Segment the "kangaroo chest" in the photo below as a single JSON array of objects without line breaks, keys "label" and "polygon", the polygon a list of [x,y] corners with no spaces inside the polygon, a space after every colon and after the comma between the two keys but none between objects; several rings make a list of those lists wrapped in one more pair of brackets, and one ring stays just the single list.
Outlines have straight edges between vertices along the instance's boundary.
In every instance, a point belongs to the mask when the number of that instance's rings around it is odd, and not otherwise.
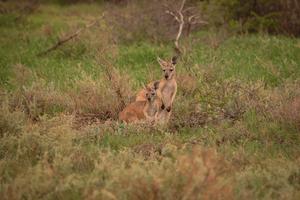
[{"label": "kangaroo chest", "polygon": [[170,100],[174,94],[176,90],[177,86],[176,82],[174,81],[169,81],[165,83],[161,90],[161,93],[164,99],[166,100]]},{"label": "kangaroo chest", "polygon": [[146,112],[149,116],[154,117],[157,111],[158,111],[157,107],[155,103],[153,103],[149,105],[146,107]]},{"label": "kangaroo chest", "polygon": [[155,115],[157,111],[155,108],[150,108],[150,110],[149,108],[147,112],[148,114],[148,115],[152,117],[155,116]]}]

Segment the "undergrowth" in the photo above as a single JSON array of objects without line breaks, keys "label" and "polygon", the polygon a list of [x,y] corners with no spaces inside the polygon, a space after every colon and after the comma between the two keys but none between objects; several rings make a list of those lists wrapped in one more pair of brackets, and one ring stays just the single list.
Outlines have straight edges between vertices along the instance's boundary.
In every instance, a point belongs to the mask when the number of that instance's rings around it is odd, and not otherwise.
[{"label": "undergrowth", "polygon": [[56,37],[66,35],[99,15],[102,6],[77,5],[62,7],[44,5],[21,21],[14,21],[9,14],[1,14],[1,21],[7,21],[0,26],[0,39],[2,46],[0,51],[0,196],[4,199],[280,199],[300,199],[300,85],[299,81],[300,52],[299,39],[280,36],[258,35],[229,35],[224,39],[219,32],[199,31],[181,41],[184,47],[184,54],[176,66],[178,89],[168,127],[157,127],[145,124],[127,125],[118,122],[118,114],[124,106],[133,100],[136,93],[147,82],[162,77],[155,57],[170,58],[172,49],[171,43],[147,40],[142,37],[138,41],[130,42],[114,41],[112,28],[106,19],[101,19],[97,26],[45,56],[39,57],[35,55],[55,43]]}]

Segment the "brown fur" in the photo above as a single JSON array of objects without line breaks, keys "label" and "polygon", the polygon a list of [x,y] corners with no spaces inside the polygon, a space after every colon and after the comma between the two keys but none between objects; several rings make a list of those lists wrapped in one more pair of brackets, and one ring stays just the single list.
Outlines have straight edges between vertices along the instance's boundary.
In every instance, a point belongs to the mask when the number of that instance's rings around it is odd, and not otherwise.
[{"label": "brown fur", "polygon": [[162,123],[167,123],[169,120],[171,113],[172,109],[172,105],[177,91],[177,84],[175,78],[173,77],[172,79],[168,80],[162,80],[160,85],[162,86],[159,89],[160,92],[162,97],[162,102],[163,107],[160,110],[157,116],[159,122]]},{"label": "brown fur", "polygon": [[[154,87],[154,85],[158,86],[157,90],[157,94],[161,99],[161,103],[162,105],[157,117],[159,121],[163,122],[167,122],[169,119],[171,112],[172,106],[177,90],[177,83],[175,77],[175,63],[162,60],[162,59],[158,58],[158,61],[163,71],[163,74],[164,78],[158,81],[152,82],[147,85],[147,86],[152,87]],[[137,94],[136,100],[145,100],[145,93],[148,92],[144,89]]]},{"label": "brown fur", "polygon": [[136,101],[127,106],[119,115],[120,120],[128,123],[135,122],[143,120],[146,120],[151,122],[155,122],[157,118],[158,111],[161,106],[161,101],[159,97],[157,95],[156,89],[147,87],[145,91],[143,99],[147,99],[140,101]]},{"label": "brown fur", "polygon": [[135,102],[134,102],[125,107],[125,109],[119,114],[119,118],[120,120],[128,123],[138,121],[146,118],[145,114],[144,113],[144,108],[147,102],[148,101],[137,101]]},{"label": "brown fur", "polygon": [[[138,92],[138,93],[135,100],[138,101],[147,101],[146,97],[147,89],[148,88],[154,88],[156,90],[160,87],[159,86],[159,82],[161,81],[152,81],[154,82],[150,82],[146,87],[147,88],[144,88]],[[161,97],[161,96],[159,92],[160,91],[156,91],[158,96],[160,99]]]}]

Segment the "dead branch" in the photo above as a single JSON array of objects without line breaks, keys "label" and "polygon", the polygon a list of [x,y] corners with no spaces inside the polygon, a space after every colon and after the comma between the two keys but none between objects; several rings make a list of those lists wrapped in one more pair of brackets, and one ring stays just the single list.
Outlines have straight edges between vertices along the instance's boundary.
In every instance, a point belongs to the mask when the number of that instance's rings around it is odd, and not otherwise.
[{"label": "dead branch", "polygon": [[187,35],[189,35],[191,30],[192,26],[198,24],[208,24],[208,22],[200,19],[202,18],[198,15],[196,14],[192,15],[190,14],[194,12],[195,7],[189,7],[184,9],[186,1],[187,0],[183,0],[181,3],[180,8],[175,12],[169,11],[171,10],[166,10],[166,13],[172,16],[174,19],[178,24],[178,30],[174,43],[175,43],[175,47],[174,47],[176,54],[177,55],[173,58],[176,59],[180,54],[181,56],[182,52],[179,46],[179,40],[182,34],[185,24],[187,25]]},{"label": "dead branch", "polygon": [[182,33],[182,32],[184,25],[184,17],[182,13],[182,11],[184,7],[186,0],[183,0],[180,8],[178,12],[178,13],[180,17],[179,27],[175,42],[175,52],[176,50],[177,54],[181,54],[181,51],[179,47],[179,39]]},{"label": "dead branch", "polygon": [[184,13],[188,12],[196,8],[194,7],[189,7],[185,9],[184,8],[183,13]]},{"label": "dead branch", "polygon": [[182,13],[184,7],[186,2],[186,0],[183,0],[179,10],[178,12]]},{"label": "dead branch", "polygon": [[57,48],[61,46],[67,42],[80,35],[83,31],[92,27],[97,24],[98,20],[94,20],[93,22],[87,25],[83,28],[79,29],[75,32],[64,38],[62,38],[58,39],[57,43],[52,46],[44,51],[41,52],[36,55],[38,56],[42,56],[47,54],[51,52],[52,51],[56,50]]},{"label": "dead branch", "polygon": [[178,17],[176,16],[174,12],[167,10],[166,13],[173,16],[175,20],[179,23],[180,23],[180,21]]},{"label": "dead branch", "polygon": [[187,36],[189,36],[193,25],[200,24],[202,24],[207,25],[208,23],[207,21],[201,20],[199,15],[191,15],[193,16],[188,17],[187,24]]},{"label": "dead branch", "polygon": [[191,25],[198,24],[208,24],[208,22],[203,20],[201,20],[199,15],[193,15],[188,18],[188,23],[193,24]]},{"label": "dead branch", "polygon": [[186,1],[187,0],[183,0],[180,7],[178,11],[176,11],[177,14],[174,13],[174,12],[167,10],[166,13],[169,14],[174,17],[174,18],[178,23],[178,32],[175,39],[175,47],[174,49],[177,55],[176,55],[174,59],[176,59],[180,54],[181,56],[182,52],[180,49],[179,44],[179,40],[181,36],[183,30],[184,24],[184,20],[183,9],[185,5]]}]

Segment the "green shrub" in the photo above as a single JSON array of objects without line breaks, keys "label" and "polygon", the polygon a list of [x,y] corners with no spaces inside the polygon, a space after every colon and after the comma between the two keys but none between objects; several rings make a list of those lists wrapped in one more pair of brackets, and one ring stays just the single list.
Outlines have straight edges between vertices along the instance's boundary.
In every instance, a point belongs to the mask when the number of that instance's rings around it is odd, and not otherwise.
[{"label": "green shrub", "polygon": [[275,0],[250,0],[246,1],[242,0],[215,0],[211,1],[204,1],[202,4],[205,13],[213,24],[221,26],[230,21],[229,25],[233,28],[240,25],[239,31],[250,32],[262,32],[280,33],[296,35],[300,35],[299,22],[300,16],[299,14],[300,8],[298,3],[294,1],[289,0],[285,1]]}]

